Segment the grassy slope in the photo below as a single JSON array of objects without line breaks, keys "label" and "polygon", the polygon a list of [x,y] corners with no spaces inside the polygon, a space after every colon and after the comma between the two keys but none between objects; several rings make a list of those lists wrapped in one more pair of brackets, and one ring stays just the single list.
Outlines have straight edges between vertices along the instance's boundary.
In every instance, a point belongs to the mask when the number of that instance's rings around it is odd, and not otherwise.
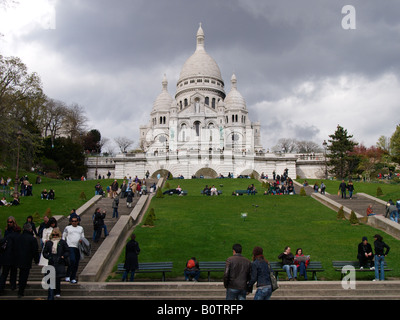
[{"label": "grassy slope", "polygon": [[[94,196],[94,187],[97,181],[67,181],[50,179],[42,177],[42,184],[35,184],[36,175],[30,174],[28,172],[28,178],[33,184],[33,196],[25,197],[20,198],[21,205],[8,207],[0,207],[0,228],[3,232],[6,225],[6,219],[10,216],[14,216],[21,227],[26,220],[26,217],[35,213],[37,211],[42,218],[49,207],[50,208],[52,215],[69,215],[71,209],[80,207],[88,200]],[[51,189],[55,190],[55,201],[41,200],[40,195],[43,189]],[[111,183],[114,180],[109,180],[99,180],[105,190],[106,185]],[[82,191],[85,193],[87,200],[80,199],[80,195]],[[9,176],[14,177],[7,172],[0,172],[0,176]],[[8,202],[13,198],[7,197]]]},{"label": "grassy slope", "polygon": [[[356,260],[357,246],[364,234],[372,242],[376,230],[366,225],[352,226],[346,221],[337,221],[336,213],[309,197],[291,196],[263,196],[260,182],[240,179],[226,180],[178,180],[168,181],[172,189],[178,184],[190,194],[184,197],[168,196],[162,199],[153,198],[150,208],[154,208],[157,219],[154,228],[137,226],[135,232],[141,248],[140,261],[144,262],[159,261],[174,261],[174,271],[170,277],[181,276],[187,259],[192,256],[204,261],[225,260],[232,252],[232,245],[237,242],[242,244],[244,250],[243,254],[250,259],[253,246],[263,246],[266,258],[274,262],[287,244],[295,251],[299,246],[315,260],[321,261],[326,271],[319,276],[326,279],[339,279],[339,274],[332,269],[331,260]],[[387,259],[389,265],[393,267],[399,265],[400,259],[399,255],[400,241],[380,232],[392,249]],[[234,189],[245,189],[249,183],[255,183],[259,192],[256,196],[230,196]],[[214,184],[223,191],[223,195],[218,197],[210,197],[199,195],[205,184]],[[244,222],[239,214],[243,212],[248,212],[248,218]],[[389,276],[400,276],[400,270],[395,269]],[[149,275],[138,275],[138,277],[149,277]],[[215,277],[220,277],[221,273],[216,273]],[[123,262],[123,253],[119,261]],[[365,277],[371,278],[372,274]],[[220,184],[224,185],[221,189]]]}]

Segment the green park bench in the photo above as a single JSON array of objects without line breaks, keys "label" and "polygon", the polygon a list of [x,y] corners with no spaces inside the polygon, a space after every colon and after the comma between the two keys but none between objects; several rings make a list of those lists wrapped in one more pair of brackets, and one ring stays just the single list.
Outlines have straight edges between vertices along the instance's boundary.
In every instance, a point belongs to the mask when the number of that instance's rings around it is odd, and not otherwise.
[{"label": "green park bench", "polygon": [[[314,280],[318,280],[317,277],[317,273],[319,272],[323,272],[324,270],[322,266],[322,263],[318,261],[310,261],[308,266],[306,270],[308,274],[309,273],[312,272],[312,277]],[[270,265],[274,273],[277,280],[279,280],[279,272],[285,272],[287,271],[283,270],[282,263],[283,262],[278,261],[279,262],[270,262]]]},{"label": "green park bench", "polygon": [[[347,266],[351,266],[354,267],[355,271],[358,272],[375,272],[375,269],[372,269],[372,270],[368,267],[366,267],[362,269],[360,267],[359,261],[332,261],[333,268],[337,271],[341,272],[341,279],[343,278],[344,274],[342,271],[343,267]],[[388,268],[387,263],[388,262],[384,261],[384,271],[392,271],[392,269]]]},{"label": "green park bench", "polygon": [[207,272],[208,274],[208,281],[210,281],[210,273],[213,272],[224,272],[226,263],[225,261],[200,261],[199,263],[199,267],[201,272]]},{"label": "green park bench", "polygon": [[[146,262],[144,263],[139,263],[139,268],[134,272],[137,273],[156,273],[161,272],[162,274],[162,281],[165,281],[165,273],[167,272],[171,272],[173,267],[173,262]],[[118,264],[118,265],[116,273],[122,273],[125,271],[123,263]]]}]

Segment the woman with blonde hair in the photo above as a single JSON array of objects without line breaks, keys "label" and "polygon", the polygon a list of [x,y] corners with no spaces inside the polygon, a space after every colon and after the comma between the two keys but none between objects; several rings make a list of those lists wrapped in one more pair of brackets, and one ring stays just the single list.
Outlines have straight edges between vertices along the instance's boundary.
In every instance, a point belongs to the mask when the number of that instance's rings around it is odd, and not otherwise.
[{"label": "woman with blonde hair", "polygon": [[48,264],[55,268],[56,279],[56,285],[55,289],[49,288],[48,296],[48,300],[54,300],[54,296],[59,297],[61,292],[61,285],[60,287],[61,279],[66,276],[65,268],[69,263],[69,255],[70,251],[66,241],[61,238],[62,235],[59,227],[53,228],[51,233],[50,238],[46,243],[44,248],[43,253],[44,258],[48,259]]}]

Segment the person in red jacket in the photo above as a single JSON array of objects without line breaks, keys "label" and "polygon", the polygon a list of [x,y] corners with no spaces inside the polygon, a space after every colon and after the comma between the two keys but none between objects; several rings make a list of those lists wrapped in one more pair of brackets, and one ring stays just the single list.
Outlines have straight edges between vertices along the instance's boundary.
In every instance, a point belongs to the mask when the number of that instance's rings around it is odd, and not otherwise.
[{"label": "person in red jacket", "polygon": [[304,256],[302,249],[303,248],[299,248],[296,250],[296,254],[294,259],[294,263],[298,269],[299,275],[304,275],[304,279],[307,280],[308,280],[307,275],[306,269],[307,269],[310,259],[310,257],[308,256]]}]

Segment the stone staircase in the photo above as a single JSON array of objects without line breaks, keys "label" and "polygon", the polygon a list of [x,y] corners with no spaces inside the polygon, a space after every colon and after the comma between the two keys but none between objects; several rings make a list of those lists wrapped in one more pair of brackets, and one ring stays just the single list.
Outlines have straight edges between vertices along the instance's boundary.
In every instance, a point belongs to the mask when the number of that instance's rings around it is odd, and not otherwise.
[{"label": "stone staircase", "polygon": [[[104,239],[104,231],[102,231],[102,235],[98,243],[93,243],[93,225],[92,216],[95,210],[95,208],[99,207],[106,210],[107,214],[104,221],[109,233],[117,221],[117,219],[112,217],[112,203],[113,199],[105,197],[103,197],[92,207],[88,209],[80,216],[81,220],[80,224],[84,230],[85,236],[91,244],[91,254],[89,257],[85,257],[83,260],[81,259],[78,270],[78,282],[79,280],[79,275],[86,266],[90,259],[96,252],[102,243]],[[134,196],[132,204],[132,208],[127,208],[126,203],[126,198],[120,199],[118,213],[119,211],[119,216],[125,215],[129,215],[133,208],[139,200],[139,196]],[[42,271],[42,266],[35,265],[33,264],[30,272],[29,281],[38,281],[40,282],[44,275],[40,272]],[[58,222],[58,226],[62,232],[69,222],[67,218],[63,216]]]},{"label": "stone staircase", "polygon": [[[61,296],[57,300],[113,300],[191,300],[212,301],[225,299],[225,289],[222,282],[182,282],[135,282],[131,283],[113,282],[105,282],[89,283],[81,282],[77,284],[73,284],[62,282],[61,287]],[[307,281],[290,282],[279,282],[280,288],[273,293],[271,300],[396,300],[400,299],[400,281],[386,281],[382,282],[362,281],[356,281],[356,289],[343,289],[340,281]],[[41,288],[40,282],[29,282],[23,298],[17,298],[17,291],[6,290],[6,295],[0,296],[0,300],[45,300],[48,292]],[[255,291],[247,296],[247,300],[253,300]]]}]

